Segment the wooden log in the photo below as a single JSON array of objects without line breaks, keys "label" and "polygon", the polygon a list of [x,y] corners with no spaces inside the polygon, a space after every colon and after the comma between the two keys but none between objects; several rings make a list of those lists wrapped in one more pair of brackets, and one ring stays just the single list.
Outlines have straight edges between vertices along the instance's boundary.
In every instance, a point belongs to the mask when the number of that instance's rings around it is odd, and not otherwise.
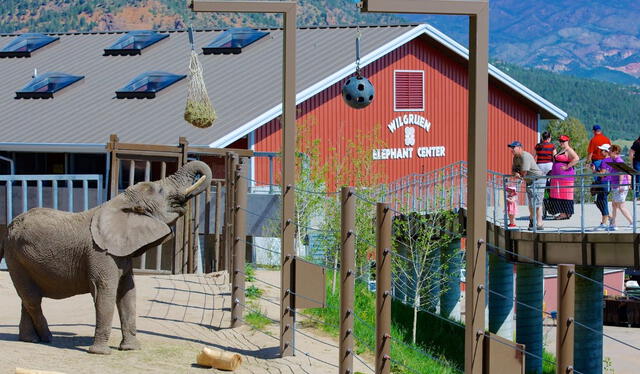
[{"label": "wooden log", "polygon": [[49,371],[37,370],[22,368],[16,367],[15,372],[15,374],[63,374],[65,373]]},{"label": "wooden log", "polygon": [[197,356],[197,364],[202,366],[213,367],[220,370],[234,371],[242,364],[242,357],[238,354],[221,351],[204,347],[201,352]]}]

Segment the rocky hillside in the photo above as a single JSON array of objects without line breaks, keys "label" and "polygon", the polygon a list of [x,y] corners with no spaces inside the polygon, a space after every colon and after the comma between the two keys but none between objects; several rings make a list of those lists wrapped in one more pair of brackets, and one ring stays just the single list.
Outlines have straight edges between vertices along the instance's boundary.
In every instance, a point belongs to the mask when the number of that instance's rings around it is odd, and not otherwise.
[{"label": "rocky hillside", "polygon": [[[628,84],[640,85],[640,3],[634,0],[580,0],[490,0],[490,37],[491,57],[523,66],[536,67],[552,71]],[[467,31],[467,22],[463,17],[427,16],[405,16],[414,21],[428,21],[458,40],[465,42]]]},{"label": "rocky hillside", "polygon": [[[210,28],[240,25],[256,27],[281,25],[276,15],[259,14],[193,14],[187,8],[187,0],[1,0],[0,5],[0,33],[31,32],[98,31],[142,29],[168,29],[183,28],[190,23],[199,28]],[[407,22],[400,17],[389,15],[360,14],[353,0],[298,0],[300,7],[297,22],[301,25],[329,25],[363,23],[386,24]]]}]

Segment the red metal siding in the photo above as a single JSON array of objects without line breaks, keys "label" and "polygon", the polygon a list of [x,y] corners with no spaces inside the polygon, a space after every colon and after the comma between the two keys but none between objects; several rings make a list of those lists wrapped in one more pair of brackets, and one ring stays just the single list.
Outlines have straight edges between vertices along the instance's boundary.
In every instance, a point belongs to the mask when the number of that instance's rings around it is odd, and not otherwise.
[{"label": "red metal siding", "polygon": [[[405,125],[392,132],[386,127],[393,119],[407,115],[418,115],[426,118],[431,124],[429,131],[415,125],[415,143],[411,158],[373,161],[374,171],[385,175],[383,182],[389,182],[411,173],[424,173],[466,158],[467,101],[467,75],[466,66],[453,60],[421,39],[406,44],[374,62],[363,69],[363,74],[371,80],[375,87],[375,99],[369,107],[359,110],[348,107],[341,99],[341,82],[333,85],[298,106],[298,125],[311,126],[310,138],[319,140],[323,161],[335,166],[333,159],[340,156],[344,157],[348,142],[356,142],[368,148],[378,139],[386,145],[377,148],[406,148],[404,131]],[[518,98],[497,87],[492,82],[490,90],[488,149],[489,169],[504,172],[510,171],[511,157],[506,145],[515,139],[520,140],[528,150],[532,150],[537,139],[537,113]],[[424,70],[424,111],[394,111],[394,70]],[[280,122],[276,119],[255,130],[255,151],[279,151],[281,142]],[[445,157],[417,158],[417,147],[445,146]],[[264,181],[268,180],[268,169],[266,160],[256,160],[256,180]],[[330,174],[338,171],[330,170]]]}]

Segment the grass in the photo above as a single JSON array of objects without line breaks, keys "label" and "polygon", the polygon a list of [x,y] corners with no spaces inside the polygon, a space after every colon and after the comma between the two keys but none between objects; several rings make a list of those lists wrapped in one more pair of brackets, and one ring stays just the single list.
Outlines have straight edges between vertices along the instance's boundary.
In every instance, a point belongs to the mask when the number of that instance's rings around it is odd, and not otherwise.
[{"label": "grass", "polygon": [[[251,311],[244,315],[244,321],[250,326],[255,329],[264,331],[264,327],[273,322],[262,313],[255,311]],[[267,331],[264,332],[268,333]]]},{"label": "grass", "polygon": [[256,269],[254,265],[250,264],[245,264],[245,269],[244,271],[246,276],[245,281],[248,282],[254,282],[256,279]]},{"label": "grass", "polygon": [[[406,342],[410,342],[410,332],[394,321],[391,334],[395,343],[392,346],[391,356],[394,362],[392,369],[393,373],[417,372],[435,374],[447,374],[461,372],[456,364],[446,360],[441,354],[430,352],[425,352],[439,360],[430,358],[421,353],[427,351],[423,348]],[[368,291],[365,284],[357,282],[355,292],[355,303],[354,308],[356,317],[354,321],[354,336],[357,344],[355,349],[358,354],[367,353],[375,354],[375,293]],[[308,322],[334,336],[339,336],[339,293],[331,294],[331,281],[327,281],[327,308],[308,309],[302,313],[310,314],[326,323],[326,324]],[[331,279],[330,273],[327,279]]]},{"label": "grass", "polygon": [[254,300],[259,298],[263,295],[264,291],[254,285],[252,285],[247,288],[246,287],[245,294],[246,298],[249,299]]}]

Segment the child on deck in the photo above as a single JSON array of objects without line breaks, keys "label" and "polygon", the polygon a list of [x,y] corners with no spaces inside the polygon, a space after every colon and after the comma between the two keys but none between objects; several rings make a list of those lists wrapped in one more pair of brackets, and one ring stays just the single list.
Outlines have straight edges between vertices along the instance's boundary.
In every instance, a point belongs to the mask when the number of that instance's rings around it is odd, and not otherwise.
[{"label": "child on deck", "polygon": [[506,187],[507,191],[507,212],[509,220],[508,228],[515,228],[516,224],[515,220],[517,213],[518,199],[516,186],[510,185]]}]

